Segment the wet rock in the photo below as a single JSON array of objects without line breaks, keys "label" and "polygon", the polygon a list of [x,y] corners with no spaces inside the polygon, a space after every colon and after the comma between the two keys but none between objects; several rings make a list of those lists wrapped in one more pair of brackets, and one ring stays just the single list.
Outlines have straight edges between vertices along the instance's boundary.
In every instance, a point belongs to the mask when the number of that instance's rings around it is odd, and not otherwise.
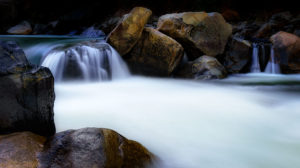
[{"label": "wet rock", "polygon": [[233,36],[241,38],[249,39],[253,38],[253,37],[257,31],[260,27],[257,23],[250,22],[252,23],[246,22],[242,22],[238,23],[239,24],[233,26],[233,34],[234,34]]},{"label": "wet rock", "polygon": [[244,69],[251,59],[251,44],[249,41],[234,37],[229,44],[229,48],[227,52],[226,53],[224,64],[224,65],[229,73],[236,73],[243,72]]},{"label": "wet rock", "polygon": [[152,28],[145,28],[140,39],[129,54],[129,58],[126,59],[132,71],[139,74],[157,76],[170,76],[179,64],[182,58],[183,54],[183,47],[177,42],[173,39],[156,30]]},{"label": "wet rock", "polygon": [[25,21],[24,21],[19,24],[7,30],[7,33],[11,34],[20,35],[27,35],[31,33],[32,32],[32,28],[29,22]]},{"label": "wet rock", "polygon": [[117,168],[124,168],[145,167],[152,163],[154,157],[148,150],[138,143],[127,139],[114,131],[108,129],[88,128],[65,131],[57,134],[46,143],[44,152],[40,154],[39,159],[40,164],[38,168],[66,168],[70,167],[75,168],[89,167],[98,168],[108,168],[112,167]]},{"label": "wet rock", "polygon": [[108,34],[113,31],[113,30],[118,24],[122,18],[123,17],[116,16],[112,16],[114,17],[110,17],[100,24],[100,29],[106,34]]},{"label": "wet rock", "polygon": [[197,59],[193,61],[188,62],[181,66],[179,70],[176,74],[177,77],[188,78],[199,79],[203,80],[212,79],[222,79],[226,77],[227,75],[226,69],[222,66],[216,58],[209,56],[202,56]]},{"label": "wet rock", "polygon": [[158,30],[166,34],[175,39],[183,45],[190,59],[198,58],[201,53],[212,56],[216,56],[223,53],[225,48],[226,43],[232,32],[232,28],[230,24],[226,23],[224,19],[221,14],[217,13],[193,12],[187,12],[183,13],[179,13],[171,14],[164,15],[159,18],[158,25]]},{"label": "wet rock", "polygon": [[124,55],[128,53],[138,41],[142,34],[144,27],[152,13],[152,11],[148,9],[140,7],[136,7],[128,14],[123,16],[123,18],[119,24],[117,26],[108,36],[108,43],[109,43],[121,54],[119,55]]},{"label": "wet rock", "polygon": [[38,165],[37,154],[43,150],[44,143],[47,139],[43,137],[29,132],[22,132],[20,133],[15,133],[7,135],[4,135],[0,136],[0,168],[36,168]]},{"label": "wet rock", "polygon": [[52,74],[48,68],[32,66],[28,62],[23,51],[13,42],[0,42],[0,94],[1,92],[0,101],[0,134],[9,133],[20,131],[30,131],[41,135],[48,136],[53,135],[55,131],[53,107],[54,103],[54,80]]},{"label": "wet rock", "polygon": [[300,38],[297,36],[293,34],[281,31],[272,36],[270,39],[273,44],[275,55],[280,61],[281,69],[283,73],[300,73]]}]

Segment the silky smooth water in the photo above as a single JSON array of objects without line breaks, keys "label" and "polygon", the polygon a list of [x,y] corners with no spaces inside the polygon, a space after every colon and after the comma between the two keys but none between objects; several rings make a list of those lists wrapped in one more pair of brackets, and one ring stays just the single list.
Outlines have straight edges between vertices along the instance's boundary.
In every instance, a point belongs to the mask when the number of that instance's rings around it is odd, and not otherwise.
[{"label": "silky smooth water", "polygon": [[[292,168],[300,167],[300,112],[299,108],[300,102],[299,75],[289,76],[279,75],[253,74],[235,76],[223,81],[200,82],[195,81],[138,77],[132,77],[127,79],[100,83],[57,83],[55,87],[56,94],[55,109],[55,120],[58,132],[70,129],[75,129],[85,127],[101,127],[113,129],[130,139],[138,141],[161,159],[155,167],[170,168]],[[281,81],[289,81],[290,83],[282,84]],[[248,81],[242,84],[244,80]]]}]

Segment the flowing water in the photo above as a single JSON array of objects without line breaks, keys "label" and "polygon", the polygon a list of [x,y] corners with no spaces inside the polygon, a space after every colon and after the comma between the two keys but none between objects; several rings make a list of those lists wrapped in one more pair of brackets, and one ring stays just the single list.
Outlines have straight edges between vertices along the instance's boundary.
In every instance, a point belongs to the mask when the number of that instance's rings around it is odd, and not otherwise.
[{"label": "flowing water", "polygon": [[266,67],[265,72],[268,73],[274,74],[278,74],[282,73],[280,71],[280,66],[277,60],[276,59],[274,49],[272,46],[271,49],[270,59]]},{"label": "flowing water", "polygon": [[260,45],[255,43],[253,45],[252,61],[251,70],[249,70],[253,73],[256,73],[261,72],[260,64],[259,59],[259,49]]},{"label": "flowing water", "polygon": [[138,141],[156,155],[159,159],[154,167],[163,168],[290,168],[300,167],[300,81],[300,75],[254,74],[238,75],[232,76],[224,80],[202,81],[155,78],[150,78],[134,76],[103,82],[55,82],[55,89],[56,97],[54,110],[56,127],[58,132],[66,130],[87,127],[100,127],[113,129],[128,138]]}]

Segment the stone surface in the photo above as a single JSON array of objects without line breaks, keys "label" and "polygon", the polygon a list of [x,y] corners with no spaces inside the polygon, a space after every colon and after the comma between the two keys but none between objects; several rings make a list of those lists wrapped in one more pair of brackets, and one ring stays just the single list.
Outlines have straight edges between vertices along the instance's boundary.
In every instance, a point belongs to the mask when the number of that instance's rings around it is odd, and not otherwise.
[{"label": "stone surface", "polygon": [[145,167],[152,162],[153,156],[148,150],[138,143],[127,139],[114,131],[108,129],[88,128],[65,131],[57,134],[46,143],[44,152],[39,155],[39,168],[47,167],[48,168],[80,168],[84,167],[99,168],[126,168]]},{"label": "stone surface", "polygon": [[38,165],[37,154],[43,150],[43,145],[46,140],[44,137],[36,135],[32,133],[28,132],[24,132],[20,133],[15,133],[7,135],[4,135],[0,136],[0,168],[36,168]]},{"label": "stone surface", "polygon": [[232,26],[225,21],[221,14],[217,13],[193,12],[187,12],[183,13],[179,13],[171,14],[164,15],[159,18],[158,25],[158,30],[166,34],[175,39],[183,45],[190,59],[195,59],[202,55],[202,53],[212,56],[216,56],[223,53],[228,39],[232,32]]},{"label": "stone surface", "polygon": [[7,30],[7,33],[11,34],[20,35],[27,35],[31,33],[32,32],[32,28],[29,22],[25,21],[22,22],[18,24],[19,25],[14,26]]},{"label": "stone surface", "polygon": [[55,134],[55,128],[53,116],[54,116],[53,109],[55,95],[54,94],[54,80],[52,74],[48,68],[32,66],[28,62],[23,51],[13,42],[0,42],[0,108],[0,134],[9,133],[20,131],[30,131],[41,135],[48,136]]},{"label": "stone surface", "polygon": [[193,61],[188,62],[181,66],[179,70],[176,74],[177,77],[188,78],[199,79],[203,80],[212,79],[221,79],[226,77],[227,75],[226,69],[222,66],[216,58],[209,56],[202,56],[197,59]]},{"label": "stone surface", "polygon": [[132,50],[129,54],[129,58],[126,59],[132,71],[135,73],[146,75],[163,76],[170,76],[176,68],[180,62],[182,58],[183,54],[183,47],[177,42],[173,39],[156,30],[152,28],[145,28],[140,39]]},{"label": "stone surface", "polygon": [[283,73],[300,73],[300,38],[297,36],[293,34],[281,31],[272,36],[270,39],[273,44],[275,55],[280,61],[281,69]]},{"label": "stone surface", "polygon": [[107,41],[121,54],[119,55],[124,55],[128,53],[134,46],[137,42],[141,36],[145,25],[150,17],[152,13],[152,11],[148,9],[140,7],[136,7],[128,14],[123,16],[123,18],[117,26],[108,36]]},{"label": "stone surface", "polygon": [[236,73],[243,72],[243,71],[246,67],[246,65],[250,62],[251,58],[251,54],[252,50],[251,48],[251,44],[249,41],[238,38],[236,38],[236,37],[232,39],[229,44],[229,48],[226,54],[224,62],[224,65],[226,69],[229,73]]}]

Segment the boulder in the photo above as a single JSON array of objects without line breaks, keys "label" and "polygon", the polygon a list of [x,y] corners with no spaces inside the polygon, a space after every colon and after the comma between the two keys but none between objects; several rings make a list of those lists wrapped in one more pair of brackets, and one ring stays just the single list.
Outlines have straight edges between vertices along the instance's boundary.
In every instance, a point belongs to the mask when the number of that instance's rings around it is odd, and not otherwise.
[{"label": "boulder", "polygon": [[193,12],[187,12],[183,13],[179,13],[171,14],[164,15],[159,18],[158,25],[158,30],[168,35],[176,40],[181,43],[184,47],[190,59],[195,59],[199,57],[203,53],[207,55],[214,56],[219,55],[223,53],[228,39],[232,33],[232,26],[225,21],[221,14],[217,13]]},{"label": "boulder", "polygon": [[243,72],[244,69],[251,59],[251,44],[249,41],[234,37],[229,44],[229,48],[227,52],[226,53],[224,61],[224,65],[226,69],[229,73],[238,73]]},{"label": "boulder", "polygon": [[37,154],[43,150],[44,143],[47,139],[43,137],[29,132],[22,132],[20,133],[15,133],[7,135],[0,136],[0,168],[36,168],[38,165]]},{"label": "boulder", "polygon": [[120,22],[114,30],[108,35],[107,42],[111,44],[122,56],[126,54],[132,49],[139,39],[141,37],[144,27],[152,13],[152,11],[148,9],[140,7],[136,7],[128,14],[123,16],[122,20]]},{"label": "boulder", "polygon": [[232,22],[239,21],[241,19],[239,13],[237,11],[230,9],[225,9],[222,13],[222,15],[226,21]]},{"label": "boulder", "polygon": [[263,24],[260,29],[256,32],[255,37],[256,38],[268,38],[273,34],[284,28],[284,26],[286,26],[292,18],[292,16],[290,12],[280,12],[282,13],[277,13],[272,16],[267,23]]},{"label": "boulder", "polygon": [[55,134],[54,115],[53,111],[54,99],[54,79],[49,69],[48,68],[33,66],[29,64],[23,51],[19,48],[17,44],[13,42],[0,42],[0,94],[1,92],[0,101],[0,134],[9,133],[20,131],[30,131],[40,135],[49,136]]},{"label": "boulder", "polygon": [[160,76],[170,76],[179,64],[182,58],[183,54],[183,47],[177,42],[175,40],[152,28],[145,28],[140,39],[129,54],[128,58],[126,60],[132,72],[145,75]]},{"label": "boulder", "polygon": [[32,32],[32,28],[29,22],[25,21],[22,22],[18,24],[19,25],[14,26],[7,30],[7,33],[11,34],[20,35],[27,35],[31,33]]},{"label": "boulder", "polygon": [[212,79],[222,79],[226,77],[227,75],[226,69],[222,66],[216,58],[209,56],[202,56],[197,59],[193,61],[188,62],[181,66],[179,70],[176,74],[177,77],[188,78],[199,79],[203,80]]},{"label": "boulder", "polygon": [[57,134],[47,141],[44,152],[39,155],[39,168],[47,167],[60,168],[72,167],[73,168],[91,167],[100,168],[108,168],[112,167],[117,168],[124,168],[145,167],[152,162],[154,157],[148,150],[138,143],[127,139],[114,131],[108,129],[88,128],[65,131]]},{"label": "boulder", "polygon": [[297,36],[293,34],[281,31],[272,36],[270,39],[273,44],[275,55],[275,57],[279,58],[280,64],[282,69],[281,69],[283,73],[300,73],[300,38]]}]

